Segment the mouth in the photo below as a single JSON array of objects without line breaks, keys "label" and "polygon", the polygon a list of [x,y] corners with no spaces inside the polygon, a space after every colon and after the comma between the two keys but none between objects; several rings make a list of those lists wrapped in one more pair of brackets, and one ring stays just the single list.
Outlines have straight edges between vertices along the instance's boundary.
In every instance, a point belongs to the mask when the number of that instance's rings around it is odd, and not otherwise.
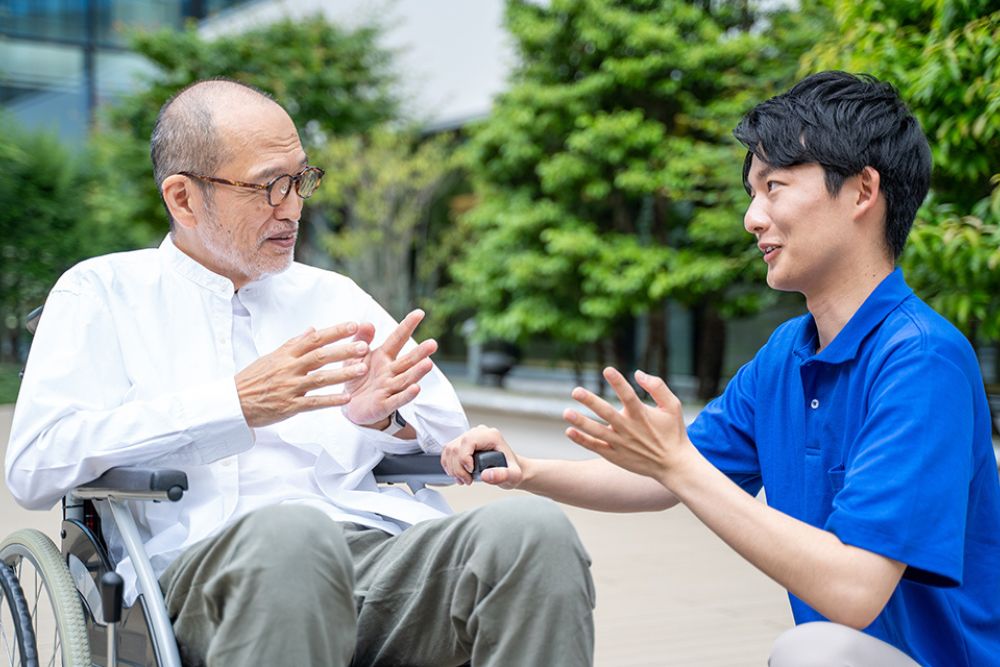
[{"label": "mouth", "polygon": [[297,230],[290,230],[271,235],[265,239],[265,242],[287,249],[294,247],[297,237]]},{"label": "mouth", "polygon": [[757,245],[763,254],[764,261],[769,263],[774,260],[782,248],[782,246],[774,244],[768,244],[762,243]]}]

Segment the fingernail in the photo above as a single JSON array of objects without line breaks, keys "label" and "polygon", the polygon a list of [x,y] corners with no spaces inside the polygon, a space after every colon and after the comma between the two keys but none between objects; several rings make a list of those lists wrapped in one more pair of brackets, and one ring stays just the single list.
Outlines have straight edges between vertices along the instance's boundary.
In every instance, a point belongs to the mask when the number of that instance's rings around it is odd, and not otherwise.
[{"label": "fingernail", "polygon": [[356,332],[358,327],[357,323],[352,322],[347,324],[347,332],[350,333],[354,333]]},{"label": "fingernail", "polygon": [[363,375],[367,370],[366,364],[356,364],[353,369],[353,373],[358,376]]},{"label": "fingernail", "polygon": [[363,353],[367,351],[368,347],[366,343],[361,342],[355,343],[354,348],[355,352]]}]

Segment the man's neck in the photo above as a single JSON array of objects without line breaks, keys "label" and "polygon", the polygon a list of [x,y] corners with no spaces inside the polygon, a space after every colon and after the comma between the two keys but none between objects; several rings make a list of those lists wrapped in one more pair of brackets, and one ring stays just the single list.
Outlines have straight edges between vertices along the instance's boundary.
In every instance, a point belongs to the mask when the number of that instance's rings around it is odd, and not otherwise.
[{"label": "man's neck", "polygon": [[828,286],[824,289],[806,295],[807,307],[815,321],[819,342],[817,352],[826,348],[835,338],[875,289],[894,269],[892,262],[877,262],[855,273],[850,277]]}]

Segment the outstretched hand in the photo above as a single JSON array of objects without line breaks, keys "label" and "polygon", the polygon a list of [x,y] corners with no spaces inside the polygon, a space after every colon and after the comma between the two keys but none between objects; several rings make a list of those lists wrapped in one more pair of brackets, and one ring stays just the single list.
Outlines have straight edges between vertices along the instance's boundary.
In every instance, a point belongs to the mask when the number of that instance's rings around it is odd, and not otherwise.
[{"label": "outstretched hand", "polygon": [[460,485],[472,484],[473,454],[477,451],[501,451],[507,459],[507,467],[490,468],[481,472],[480,480],[507,489],[514,489],[521,483],[523,476],[520,460],[507,443],[498,429],[479,425],[444,446],[441,457],[441,463],[444,471]]},{"label": "outstretched hand", "polygon": [[[309,392],[344,383],[366,373],[367,367],[361,359],[368,353],[368,343],[363,340],[341,342],[344,338],[358,333],[359,325],[351,321],[320,330],[311,329],[289,340],[273,352],[259,358],[238,373],[235,378],[237,392],[243,413],[248,425],[253,428],[264,426],[278,422],[304,411],[343,405],[351,399],[349,393],[319,394],[305,395]],[[343,361],[340,367],[330,370],[322,370],[325,365]]]},{"label": "outstretched hand", "polygon": [[[429,358],[437,349],[437,342],[431,339],[421,343],[404,355],[399,356],[402,349],[424,317],[424,312],[418,309],[410,312],[377,349],[369,350],[363,360],[368,372],[353,377],[346,383],[345,390],[351,394],[351,400],[343,409],[345,416],[356,425],[374,428],[383,428],[394,411],[416,398],[420,390],[419,382],[434,366]],[[374,329],[369,323],[359,329],[356,339],[369,344],[374,336]]]},{"label": "outstretched hand", "polygon": [[637,371],[635,375],[638,384],[650,394],[657,405],[651,406],[643,403],[621,373],[612,368],[606,368],[603,374],[621,401],[623,408],[618,411],[606,401],[581,387],[575,388],[571,396],[607,423],[602,423],[569,409],[564,412],[564,419],[572,425],[565,433],[574,442],[598,454],[612,463],[632,472],[652,477],[662,482],[665,475],[680,465],[686,456],[696,451],[688,438],[679,399],[673,394],[661,378]]}]

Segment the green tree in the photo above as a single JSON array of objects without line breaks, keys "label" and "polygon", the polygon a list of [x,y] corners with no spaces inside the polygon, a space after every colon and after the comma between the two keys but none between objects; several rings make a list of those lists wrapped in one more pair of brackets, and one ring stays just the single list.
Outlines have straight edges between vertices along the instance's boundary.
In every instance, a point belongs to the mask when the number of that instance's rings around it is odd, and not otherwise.
[{"label": "green tree", "polygon": [[911,106],[928,136],[935,162],[930,196],[919,214],[901,263],[913,288],[954,323],[976,344],[1000,341],[1000,283],[997,278],[1000,259],[1000,89],[1000,10],[992,0],[861,3],[833,0],[832,5],[838,30],[802,60],[806,70],[836,67],[853,71],[864,71],[893,82]]},{"label": "green tree", "polygon": [[109,190],[125,194],[120,203],[102,209],[107,202],[100,197],[94,202],[98,215],[120,214],[163,233],[167,220],[154,184],[147,148],[155,117],[164,102],[186,85],[205,78],[227,77],[264,89],[286,108],[300,130],[307,151],[321,144],[329,137],[358,133],[397,117],[399,103],[393,91],[392,53],[377,46],[379,26],[369,25],[350,30],[332,24],[319,15],[298,21],[284,20],[242,33],[214,38],[203,38],[193,25],[183,31],[166,30],[133,34],[132,47],[157,68],[138,93],[127,96],[108,110],[96,137],[98,163],[94,166],[106,175]]},{"label": "green tree", "polygon": [[415,258],[428,249],[428,213],[435,200],[456,176],[457,166],[447,137],[441,136],[420,141],[411,133],[383,126],[364,134],[332,139],[316,150],[317,161],[325,166],[327,175],[313,199],[323,212],[328,230],[320,234],[319,241],[336,263],[336,268],[364,286],[392,315],[401,319],[418,301]]},{"label": "green tree", "polygon": [[114,201],[114,193],[106,190],[99,176],[83,166],[92,163],[91,155],[73,156],[53,135],[25,131],[6,118],[0,116],[0,333],[0,359],[16,360],[26,341],[22,326],[24,314],[43,303],[48,292],[60,274],[78,261],[95,254],[125,249],[145,244],[149,240],[138,230],[117,217],[89,218],[80,204],[81,198],[102,195]]},{"label": "green tree", "polygon": [[[702,398],[716,394],[725,340],[724,317],[749,313],[760,306],[761,263],[741,225],[745,197],[739,177],[743,151],[729,134],[742,112],[787,84],[813,35],[800,13],[767,12],[746,1],[692,2],[649,0],[554,0],[547,7],[525,0],[511,0],[505,19],[521,56],[509,91],[499,98],[489,119],[473,130],[467,156],[479,204],[464,221],[474,239],[453,269],[454,285],[445,298],[451,307],[475,310],[481,336],[517,341],[547,337],[578,359],[583,348],[591,346],[600,364],[609,358],[620,367],[642,366],[664,375],[668,369],[665,301],[670,298],[696,308],[705,334],[698,370]],[[649,345],[643,360],[629,359],[637,315],[648,316]]]}]

